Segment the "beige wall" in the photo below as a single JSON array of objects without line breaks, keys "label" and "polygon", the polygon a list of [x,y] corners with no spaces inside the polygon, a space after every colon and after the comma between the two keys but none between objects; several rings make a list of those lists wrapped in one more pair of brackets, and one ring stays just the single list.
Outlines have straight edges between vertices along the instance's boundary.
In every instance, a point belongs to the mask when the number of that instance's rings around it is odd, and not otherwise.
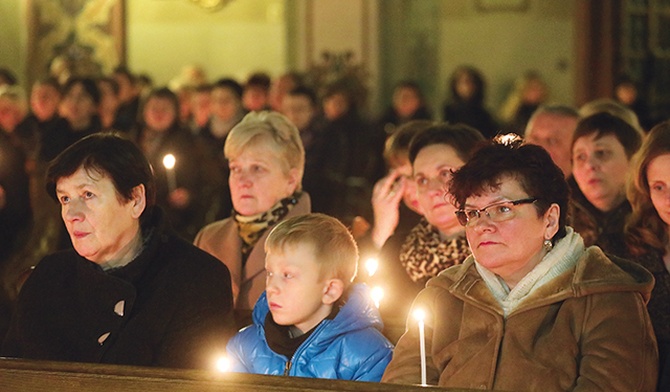
[{"label": "beige wall", "polygon": [[23,27],[23,20],[25,20],[25,0],[0,0],[0,67],[4,67],[9,69],[15,73],[21,83],[25,83],[26,49],[26,42],[27,32]]},{"label": "beige wall", "polygon": [[183,66],[196,63],[204,67],[210,80],[225,76],[232,76],[242,80],[253,71],[265,71],[275,76],[286,69],[286,46],[285,5],[283,0],[233,0],[221,10],[211,13],[204,10],[187,0],[126,0],[127,28],[127,62],[132,71],[149,73],[157,84],[165,84],[179,73]]},{"label": "beige wall", "polygon": [[[228,75],[243,79],[252,71],[263,70],[274,76],[291,68],[303,70],[325,50],[350,50],[370,67],[372,90],[377,91],[376,84],[384,70],[379,68],[379,54],[388,48],[378,48],[378,33],[385,20],[378,20],[379,12],[390,0],[233,0],[221,10],[211,13],[201,9],[188,0],[126,0],[127,62],[132,70],[151,74],[157,84],[164,84],[177,75],[183,66],[194,63],[203,65],[210,79]],[[436,85],[433,106],[437,113],[446,93],[446,81],[457,64],[468,63],[477,66],[486,74],[489,84],[489,107],[497,108],[517,75],[530,68],[540,71],[549,83],[553,101],[572,104],[574,83],[573,30],[574,0],[555,1],[528,0],[528,10],[485,12],[476,7],[476,0],[440,0],[439,27],[435,33],[438,39],[434,80]],[[22,24],[25,19],[25,0],[0,0],[0,65],[14,69],[24,81],[26,31]],[[381,78],[387,81],[404,77],[394,73],[393,77]],[[371,108],[376,107],[374,96]]]},{"label": "beige wall", "polygon": [[440,38],[440,72],[439,79],[442,84],[443,100],[446,93],[446,82],[454,68],[460,64],[470,64],[479,68],[487,78],[489,88],[488,93],[488,103],[491,108],[497,109],[511,87],[515,78],[525,70],[532,69],[539,71],[549,85],[551,101],[565,104],[572,104],[574,99],[574,43],[573,28],[574,0],[549,1],[543,0],[528,0],[528,9],[520,11],[503,11],[487,12],[477,8],[474,0],[451,0],[443,2]]}]

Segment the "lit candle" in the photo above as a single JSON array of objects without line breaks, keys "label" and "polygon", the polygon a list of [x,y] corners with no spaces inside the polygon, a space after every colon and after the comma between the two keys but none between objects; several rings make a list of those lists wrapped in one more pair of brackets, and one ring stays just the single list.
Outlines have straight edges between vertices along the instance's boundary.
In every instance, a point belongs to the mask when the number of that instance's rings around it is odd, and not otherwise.
[{"label": "lit candle", "polygon": [[384,296],[384,292],[382,288],[379,286],[375,286],[371,291],[371,295],[374,302],[377,308],[381,307],[380,306],[380,303]]},{"label": "lit candle", "polygon": [[215,367],[218,372],[224,373],[228,371],[230,367],[230,363],[229,359],[225,356],[221,356],[219,357],[218,357],[215,363]]},{"label": "lit candle", "polygon": [[427,386],[426,373],[426,358],[425,337],[424,326],[425,312],[421,309],[416,309],[414,312],[414,318],[418,321],[419,331],[420,348],[421,364],[421,386]]},{"label": "lit candle", "polygon": [[375,258],[368,258],[365,263],[365,267],[367,271],[369,276],[372,277],[376,272],[378,268],[378,260]]},{"label": "lit candle", "polygon": [[176,162],[176,158],[171,154],[167,154],[163,159],[163,164],[166,169],[166,173],[168,184],[168,189],[171,194],[176,188],[176,179],[175,174],[173,170],[175,166]]}]

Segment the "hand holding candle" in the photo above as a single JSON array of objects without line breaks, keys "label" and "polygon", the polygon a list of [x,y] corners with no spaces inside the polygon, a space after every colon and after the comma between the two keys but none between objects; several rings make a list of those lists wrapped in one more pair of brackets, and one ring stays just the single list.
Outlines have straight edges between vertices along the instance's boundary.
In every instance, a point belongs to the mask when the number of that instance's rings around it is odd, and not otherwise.
[{"label": "hand holding candle", "polygon": [[421,364],[421,386],[427,386],[426,373],[426,359],[425,336],[424,326],[425,312],[421,309],[416,309],[413,314],[415,319],[418,321],[419,331],[420,348]]}]

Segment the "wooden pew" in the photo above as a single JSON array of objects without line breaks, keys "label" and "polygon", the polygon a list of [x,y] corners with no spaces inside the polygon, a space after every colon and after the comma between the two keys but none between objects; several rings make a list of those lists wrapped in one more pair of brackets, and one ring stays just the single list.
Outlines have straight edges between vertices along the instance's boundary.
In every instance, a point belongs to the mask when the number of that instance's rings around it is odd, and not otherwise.
[{"label": "wooden pew", "polygon": [[284,392],[338,391],[347,392],[389,392],[468,391],[464,389],[447,389],[414,385],[402,385],[334,380],[228,373],[220,373],[215,371],[171,369],[95,364],[24,360],[18,359],[0,358],[0,391],[43,392],[117,391],[132,392],[197,392],[215,391],[220,392],[256,392],[261,391]]}]

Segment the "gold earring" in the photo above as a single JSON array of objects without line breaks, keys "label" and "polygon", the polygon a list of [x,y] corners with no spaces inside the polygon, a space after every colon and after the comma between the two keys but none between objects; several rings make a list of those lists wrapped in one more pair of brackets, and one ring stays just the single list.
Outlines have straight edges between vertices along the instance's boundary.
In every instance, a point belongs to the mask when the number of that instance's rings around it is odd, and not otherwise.
[{"label": "gold earring", "polygon": [[553,244],[551,240],[547,239],[545,239],[543,243],[543,248],[548,252],[550,252],[553,248]]}]

